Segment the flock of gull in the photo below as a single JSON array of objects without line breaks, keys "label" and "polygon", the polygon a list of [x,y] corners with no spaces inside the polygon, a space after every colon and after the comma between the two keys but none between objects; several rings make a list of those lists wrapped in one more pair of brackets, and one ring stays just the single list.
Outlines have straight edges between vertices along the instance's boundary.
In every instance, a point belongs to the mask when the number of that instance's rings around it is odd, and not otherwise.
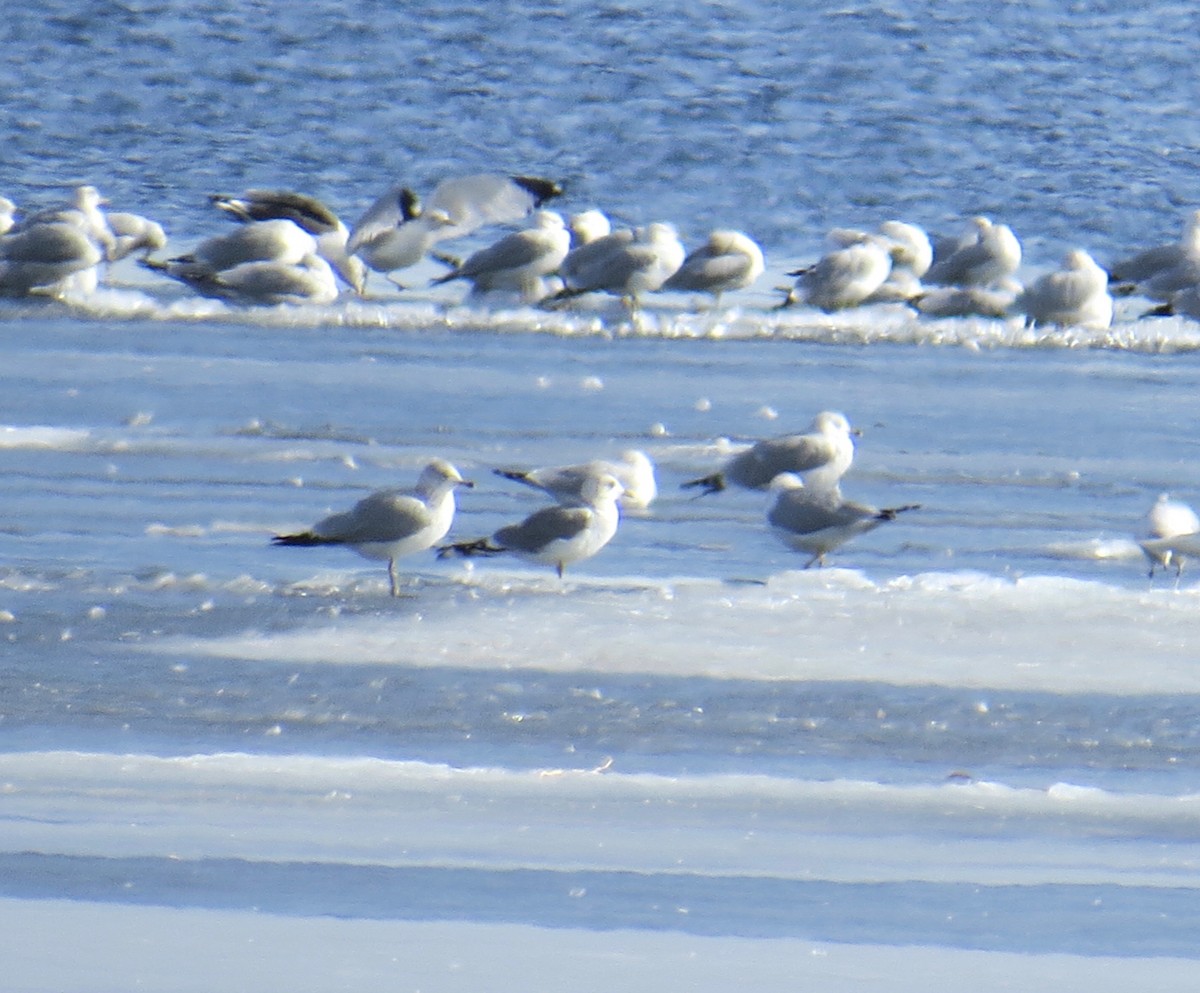
[{"label": "flock of gull", "polygon": [[[400,286],[397,274],[431,257],[448,267],[433,283],[466,282],[471,301],[503,300],[553,307],[593,292],[618,296],[635,313],[650,292],[704,294],[714,299],[751,286],[765,273],[763,251],[750,236],[736,230],[714,230],[704,244],[687,253],[671,223],[655,222],[639,227],[615,227],[602,211],[591,209],[566,217],[543,206],[563,192],[557,182],[537,177],[484,174],[445,179],[424,200],[407,186],[389,188],[349,227],[321,201],[301,193],[262,189],[210,197],[213,206],[238,224],[177,255],[166,253],[167,238],[161,224],[137,214],[104,210],[106,202],[94,186],[78,187],[71,202],[23,213],[0,196],[0,296],[48,295],[71,300],[95,291],[112,262],[134,255],[147,268],[198,293],[238,305],[329,304],[345,292],[363,295],[372,271]],[[1114,296],[1137,293],[1157,303],[1152,313],[1177,313],[1200,319],[1200,213],[1189,216],[1179,242],[1146,250],[1105,269],[1084,249],[1068,251],[1060,267],[1023,286],[1016,276],[1022,261],[1021,242],[1007,225],[976,216],[961,236],[933,239],[917,225],[893,220],[873,230],[838,228],[829,233],[830,250],[813,264],[789,273],[796,278],[780,307],[801,304],[829,312],[879,303],[902,303],[930,317],[1023,317],[1029,324],[1105,328],[1113,322]],[[464,259],[448,255],[443,246],[486,227],[526,223]]]},{"label": "flock of gull", "polygon": [[[387,562],[392,596],[402,595],[397,559],[434,549],[439,557],[514,555],[532,563],[553,566],[561,580],[568,566],[594,556],[616,536],[622,508],[644,513],[659,494],[654,464],[643,451],[629,450],[615,460],[597,459],[577,464],[530,469],[494,469],[495,474],[541,491],[555,502],[486,536],[442,544],[454,523],[457,488],[475,486],[447,461],[436,457],[425,467],[413,489],[379,489],[347,510],[327,516],[305,531],[274,536],[276,546],[345,546],[368,558]],[[841,412],[819,412],[806,432],[761,439],[728,458],[717,472],[682,483],[683,489],[699,489],[701,497],[731,487],[768,492],[766,526],[784,545],[807,556],[803,568],[823,565],[829,552],[920,505],[906,505],[882,509],[844,497],[839,484],[854,460],[856,432]],[[1158,568],[1174,568],[1177,584],[1187,556],[1200,554],[1200,518],[1188,506],[1161,495],[1143,522],[1139,543],[1150,564],[1151,579]]]}]

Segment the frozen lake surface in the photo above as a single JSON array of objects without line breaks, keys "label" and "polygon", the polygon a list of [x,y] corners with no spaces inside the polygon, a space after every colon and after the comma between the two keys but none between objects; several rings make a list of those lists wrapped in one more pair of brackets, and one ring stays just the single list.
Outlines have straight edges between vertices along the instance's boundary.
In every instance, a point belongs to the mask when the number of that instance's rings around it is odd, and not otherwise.
[{"label": "frozen lake surface", "polygon": [[[1134,533],[1159,492],[1200,501],[1200,326],[1138,318],[1145,301],[1123,300],[1111,331],[1027,331],[1017,321],[924,320],[893,306],[835,316],[772,309],[783,272],[818,255],[827,228],[899,217],[946,231],[980,210],[1009,222],[1025,240],[1030,273],[1079,243],[1104,260],[1174,237],[1194,195],[1196,88],[1183,8],[1098,6],[1091,12],[921,4],[808,12],[787,5],[521,6],[407,8],[159,3],[52,3],[7,17],[5,194],[24,204],[93,181],[119,206],[160,217],[181,244],[221,229],[204,196],[254,185],[305,188],[352,217],[398,177],[426,189],[444,175],[498,168],[564,177],[566,211],[601,205],[632,222],[672,219],[691,243],[716,224],[742,226],[767,247],[769,276],[713,313],[664,296],[636,324],[602,301],[561,312],[462,308],[459,289],[385,290],[323,308],[240,311],[193,298],[124,262],[88,305],[0,303],[0,641],[0,953],[10,990],[613,990],[1192,989],[1200,946],[1200,674],[1194,636],[1200,593],[1189,572],[1151,581]],[[640,448],[657,463],[660,498],[566,577],[512,560],[403,559],[404,598],[389,598],[385,567],[336,548],[272,548],[271,535],[301,528],[383,486],[409,485],[431,456],[451,459],[477,486],[461,494],[453,539],[481,537],[544,502],[491,470],[612,456]],[[921,507],[845,545],[818,571],[770,535],[763,493],[681,491],[751,439],[803,429],[820,409],[842,410],[863,433],[842,488],[856,500]]]}]

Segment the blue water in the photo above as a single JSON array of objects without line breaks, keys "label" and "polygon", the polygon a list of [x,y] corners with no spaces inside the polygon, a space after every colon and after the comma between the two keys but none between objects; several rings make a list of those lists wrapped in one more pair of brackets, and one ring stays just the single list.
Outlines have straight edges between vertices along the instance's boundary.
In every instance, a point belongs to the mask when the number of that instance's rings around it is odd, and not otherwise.
[{"label": "blue water", "polygon": [[[1001,321],[919,323],[908,313],[773,317],[771,276],[728,314],[691,316],[671,302],[636,327],[592,314],[447,312],[423,290],[297,312],[178,308],[182,293],[127,265],[96,308],[6,301],[0,312],[0,895],[324,916],[523,923],[1046,953],[1200,956],[1194,918],[1199,691],[1191,575],[1150,588],[1131,534],[1160,490],[1199,500],[1200,359],[1194,325],[1123,318],[1111,335],[1026,337]],[[1200,80],[1192,70],[1198,16],[1185,4],[689,4],[73,3],[54,0],[0,18],[0,193],[32,206],[89,181],[118,208],[158,218],[180,247],[223,228],[206,195],[275,185],[321,196],[349,221],[397,180],[426,191],[445,176],[497,170],[553,176],[565,183],[564,212],[597,206],[628,222],[671,220],[690,245],[716,225],[741,227],[765,246],[775,275],[819,253],[827,229],[899,218],[947,233],[977,212],[1008,222],[1025,242],[1027,274],[1080,245],[1104,261],[1174,237],[1194,200]],[[575,461],[642,447],[659,464],[660,501],[561,586],[551,574],[509,563],[412,562],[404,600],[391,602],[382,569],[338,549],[272,549],[271,533],[304,525],[380,486],[407,483],[430,454],[451,458],[480,484],[461,498],[455,537],[481,535],[538,505],[489,469]],[[923,508],[835,553],[835,569],[814,577],[765,531],[760,493],[692,499],[677,484],[714,468],[732,443],[800,428],[824,408],[841,409],[864,431],[845,489],[857,498]],[[562,801],[538,772],[603,769]]]},{"label": "blue water", "polygon": [[116,204],[160,218],[177,239],[194,238],[214,227],[205,195],[263,185],[304,189],[352,218],[398,179],[425,190],[445,175],[497,170],[543,173],[565,180],[573,206],[600,206],[632,221],[671,220],[692,240],[717,224],[743,227],[773,253],[801,257],[816,253],[828,228],[898,217],[947,232],[972,213],[989,213],[1011,224],[1043,267],[1077,244],[1101,258],[1175,236],[1182,212],[1194,204],[1199,82],[1190,70],[1197,15],[1187,4],[1089,5],[960,3],[828,4],[667,2],[651,6],[581,3],[470,4],[90,3],[51,1],[5,12],[0,84],[7,96],[2,186],[18,204],[47,195],[61,184],[92,181]]}]

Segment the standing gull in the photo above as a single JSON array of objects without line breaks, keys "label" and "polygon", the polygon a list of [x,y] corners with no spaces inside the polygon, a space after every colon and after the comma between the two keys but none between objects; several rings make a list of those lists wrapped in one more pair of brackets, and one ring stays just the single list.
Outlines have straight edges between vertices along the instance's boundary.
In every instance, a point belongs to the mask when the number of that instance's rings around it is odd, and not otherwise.
[{"label": "standing gull", "polygon": [[623,491],[620,482],[613,476],[607,473],[586,478],[583,486],[580,503],[571,506],[555,505],[541,509],[518,523],[500,528],[492,536],[442,547],[438,550],[440,558],[450,555],[492,555],[509,552],[534,563],[554,566],[560,579],[564,574],[566,566],[593,556],[615,536],[619,521],[618,500]]},{"label": "standing gull", "polygon": [[774,534],[787,546],[811,556],[803,568],[824,564],[824,556],[856,536],[867,532],[909,510],[918,509],[919,505],[909,505],[883,510],[843,498],[838,484],[806,486],[799,476],[792,473],[782,473],[773,480],[770,487],[773,497],[767,513],[767,520]]},{"label": "standing gull", "polygon": [[849,469],[854,457],[854,435],[861,433],[852,428],[843,413],[823,411],[815,417],[807,433],[786,435],[759,441],[730,459],[720,472],[685,482],[682,488],[703,487],[702,496],[725,489],[730,483],[745,488],[762,490],[768,488],[775,477],[781,473],[818,474],[821,479],[834,483]]},{"label": "standing gull", "polygon": [[1145,518],[1143,536],[1138,542],[1150,563],[1149,575],[1152,580],[1156,568],[1166,569],[1174,565],[1177,583],[1183,570],[1185,553],[1191,554],[1200,551],[1200,519],[1190,506],[1170,498],[1169,494],[1161,493]]},{"label": "standing gull", "polygon": [[613,476],[621,483],[623,490],[620,500],[622,507],[642,510],[646,509],[658,494],[654,464],[644,452],[637,450],[627,450],[616,460],[597,459],[584,463],[527,470],[511,469],[495,469],[495,474],[542,491],[564,504],[578,504],[583,498],[583,492],[588,480],[607,473]]},{"label": "standing gull", "polygon": [[434,280],[435,285],[459,279],[467,280],[473,285],[473,294],[497,291],[516,291],[523,303],[536,303],[546,295],[545,278],[557,271],[569,251],[570,233],[560,215],[547,209],[534,212],[532,227],[506,236],[490,246],[474,253],[457,269]]},{"label": "standing gull", "polygon": [[563,276],[566,287],[556,298],[567,298],[591,292],[604,292],[620,296],[631,314],[638,313],[642,296],[660,289],[667,280],[678,271],[685,259],[685,251],[672,224],[655,222],[644,227],[625,232],[616,232],[585,245],[568,255],[563,267]]},{"label": "standing gull", "polygon": [[329,515],[304,532],[273,537],[275,545],[306,547],[322,545],[341,545],[351,548],[366,558],[387,561],[392,597],[401,595],[395,564],[398,558],[431,548],[448,533],[455,513],[454,489],[459,486],[471,486],[449,462],[436,458],[423,469],[414,490],[388,489],[377,491],[361,500],[349,511]]}]

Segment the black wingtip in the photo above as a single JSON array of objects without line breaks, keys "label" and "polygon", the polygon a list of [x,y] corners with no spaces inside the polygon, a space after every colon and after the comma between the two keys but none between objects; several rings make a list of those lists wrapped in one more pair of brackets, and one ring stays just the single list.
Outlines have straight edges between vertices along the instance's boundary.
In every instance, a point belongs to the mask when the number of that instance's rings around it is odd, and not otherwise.
[{"label": "black wingtip", "polygon": [[563,187],[555,181],[539,177],[519,176],[512,176],[510,180],[533,196],[535,207],[539,207],[545,202],[555,197],[561,196],[564,191]]},{"label": "black wingtip", "polygon": [[697,496],[703,496],[723,491],[728,486],[723,473],[718,473],[681,483],[681,489],[701,488],[702,492]]},{"label": "black wingtip", "polygon": [[310,547],[329,543],[328,539],[323,539],[309,532],[304,533],[272,536],[272,544],[277,546]]},{"label": "black wingtip", "polygon": [[491,556],[506,551],[503,547],[493,544],[490,538],[485,537],[470,541],[460,542],[436,547],[436,553],[438,560],[454,556],[469,557],[477,555]]},{"label": "black wingtip", "polygon": [[912,510],[921,509],[921,505],[917,504],[907,505],[894,508],[888,508],[880,511],[878,515],[879,519],[889,521],[893,520],[900,514]]}]

